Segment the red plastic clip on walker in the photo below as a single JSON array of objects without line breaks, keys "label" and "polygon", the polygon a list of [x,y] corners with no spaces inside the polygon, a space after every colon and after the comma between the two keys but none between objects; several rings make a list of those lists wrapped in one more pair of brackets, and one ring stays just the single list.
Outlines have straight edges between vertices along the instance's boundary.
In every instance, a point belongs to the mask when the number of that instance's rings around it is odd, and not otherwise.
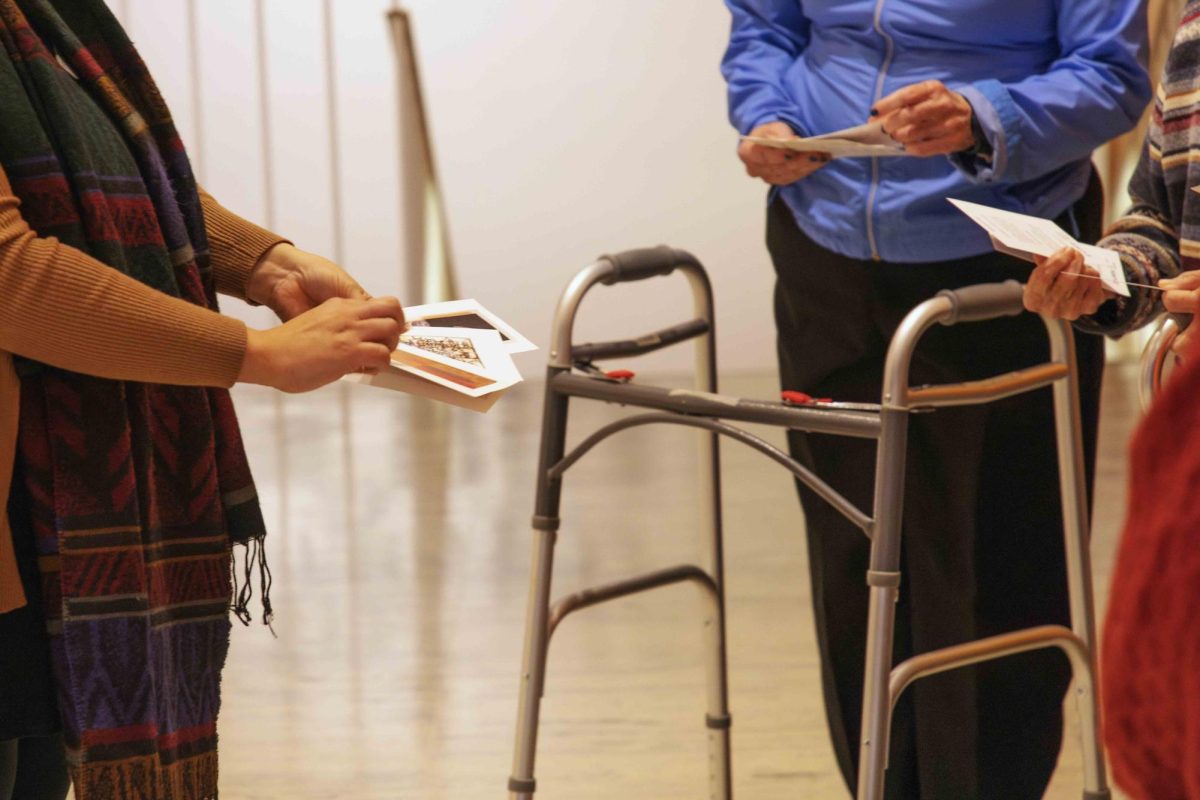
[{"label": "red plastic clip on walker", "polygon": [[784,403],[791,405],[803,405],[828,404],[834,401],[830,398],[815,398],[806,393],[797,391],[782,391],[781,396]]}]

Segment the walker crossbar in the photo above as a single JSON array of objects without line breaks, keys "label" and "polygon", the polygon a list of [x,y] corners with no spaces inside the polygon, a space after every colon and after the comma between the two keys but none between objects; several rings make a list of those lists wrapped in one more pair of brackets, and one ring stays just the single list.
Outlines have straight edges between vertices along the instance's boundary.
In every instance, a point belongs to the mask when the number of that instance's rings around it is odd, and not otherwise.
[{"label": "walker crossbar", "polygon": [[1087,645],[1065,626],[1047,625],[994,636],[926,653],[909,658],[894,668],[889,681],[890,705],[894,708],[900,696],[911,684],[920,679],[961,667],[1012,656],[1040,649],[1058,648],[1067,656],[1076,675],[1084,676],[1088,674],[1089,654]]},{"label": "walker crossbar", "polygon": [[573,345],[572,355],[575,360],[587,362],[611,358],[639,356],[708,334],[710,327],[708,321],[703,319],[696,319],[630,340],[623,340]]},{"label": "walker crossbar", "polygon": [[[717,392],[712,288],[701,264],[688,253],[662,247],[604,257],[575,276],[564,292],[556,312],[548,370],[535,511],[534,539],[516,743],[509,787],[512,800],[533,800],[537,732],[550,638],[563,617],[582,608],[688,580],[702,587],[707,600],[708,680],[709,789],[712,800],[730,800],[732,793],[726,663],[722,535],[718,438],[724,436],[740,441],[781,465],[871,537],[871,559],[866,577],[870,597],[864,681],[858,799],[879,800],[883,797],[892,706],[910,683],[927,675],[1044,647],[1060,647],[1071,660],[1082,723],[1085,800],[1109,798],[1098,731],[1094,680],[1095,641],[1091,573],[1087,544],[1088,522],[1072,332],[1069,324],[1043,317],[1050,343],[1050,361],[1011,373],[958,384],[910,387],[909,371],[916,345],[930,327],[1022,314],[1022,286],[1012,281],[944,292],[915,308],[900,325],[888,351],[881,404],[825,403],[795,405],[725,396]],[[1073,629],[1046,625],[921,654],[893,667],[892,657],[895,605],[900,589],[900,541],[908,424],[912,413],[943,407],[986,403],[1052,385]],[[550,591],[564,473],[601,442],[619,432],[654,423],[699,428],[703,435],[702,467],[712,549],[712,569],[683,565],[579,591],[551,604]],[[639,339],[576,346],[572,341],[575,316],[586,293],[596,286],[641,280],[683,272],[692,289],[696,318]],[[876,488],[871,515],[864,513],[795,459],[729,421],[877,440]],[[693,391],[611,381],[590,366],[593,359],[636,356],[689,340],[696,341],[697,381]],[[565,435],[571,399],[599,401],[648,410],[605,425],[567,452]],[[573,373],[577,364],[589,374]]]},{"label": "walker crossbar", "polygon": [[570,614],[602,603],[643,592],[691,581],[700,588],[711,605],[710,611],[715,619],[717,612],[716,604],[719,597],[718,587],[706,571],[692,565],[682,565],[648,573],[643,575],[579,591],[559,599],[552,605],[548,625],[548,635],[551,639],[559,624]]},{"label": "walker crossbar", "polygon": [[705,417],[763,424],[793,429],[863,438],[878,438],[880,426],[878,413],[842,410],[835,405],[792,406],[782,403],[729,397],[709,392],[619,383],[561,371],[549,378],[551,390],[556,394],[671,412],[689,416]]},{"label": "walker crossbar", "polygon": [[651,424],[662,424],[701,428],[729,437],[758,451],[782,466],[838,510],[865,533],[871,535],[872,519],[808,469],[771,444],[741,429],[718,420],[685,416],[681,414],[651,413],[626,417],[605,426],[586,439],[549,470],[550,478],[558,479],[585,455],[604,440],[617,433],[635,427]]}]

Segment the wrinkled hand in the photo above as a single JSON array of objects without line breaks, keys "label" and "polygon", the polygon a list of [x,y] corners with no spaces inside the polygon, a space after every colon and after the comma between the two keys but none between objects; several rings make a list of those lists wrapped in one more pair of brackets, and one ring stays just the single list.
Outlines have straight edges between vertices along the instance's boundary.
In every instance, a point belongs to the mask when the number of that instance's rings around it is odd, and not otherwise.
[{"label": "wrinkled hand", "polygon": [[1085,265],[1083,255],[1073,248],[1063,248],[1047,258],[1037,257],[1036,266],[1026,284],[1024,292],[1024,306],[1030,311],[1072,321],[1082,316],[1094,314],[1103,303],[1114,296],[1101,281],[1072,275],[1089,275],[1098,277],[1098,273]]},{"label": "wrinkled hand", "polygon": [[[744,141],[739,145],[738,154],[745,165],[747,173],[752,177],[761,179],[770,185],[785,186],[803,179],[827,164],[831,158],[827,153],[802,153],[764,146]],[[782,122],[771,122],[756,128],[749,134],[754,137],[777,139],[789,139],[796,136],[790,126]]]},{"label": "wrinkled hand", "polygon": [[907,153],[914,156],[930,156],[950,154],[971,148],[976,143],[972,128],[973,110],[968,101],[939,81],[931,80],[905,87],[878,101],[871,111],[871,116],[880,120],[885,131],[895,140],[904,146]]},{"label": "wrinkled hand", "polygon": [[[1163,294],[1163,305],[1169,312],[1195,316],[1200,315],[1200,269],[1182,273],[1174,278],[1161,280],[1158,285],[1167,291]],[[1197,323],[1193,320],[1192,324],[1173,341],[1172,348],[1176,353],[1183,353],[1200,334],[1197,330]]]},{"label": "wrinkled hand", "polygon": [[267,252],[251,274],[246,287],[246,297],[271,309],[285,322],[315,308],[330,299],[339,298],[357,300],[368,300],[369,296],[358,283],[337,264],[318,255],[301,250],[288,243],[280,243]]},{"label": "wrinkled hand", "polygon": [[365,300],[331,299],[277,327],[267,331],[250,330],[239,381],[270,386],[285,392],[295,393],[313,390],[353,372],[371,372],[387,366],[399,340],[403,326],[403,314],[399,300],[390,297]]}]

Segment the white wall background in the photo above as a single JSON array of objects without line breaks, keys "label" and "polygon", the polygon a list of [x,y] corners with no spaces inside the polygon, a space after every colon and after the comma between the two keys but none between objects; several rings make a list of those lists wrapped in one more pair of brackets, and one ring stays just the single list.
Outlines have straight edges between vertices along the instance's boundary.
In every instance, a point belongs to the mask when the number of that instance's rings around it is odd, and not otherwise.
[{"label": "white wall background", "polygon": [[[716,283],[723,371],[772,368],[771,270],[762,240],[765,188],[745,177],[734,154],[735,138],[725,119],[724,88],[718,70],[729,21],[722,3],[682,0],[409,0],[462,290],[486,304],[544,346],[558,292],[573,273],[601,252],[664,243],[691,250],[708,265]],[[274,219],[267,218],[256,59],[255,3],[250,0],[193,0],[199,74],[190,71],[188,0],[110,0],[129,28],[173,109],[203,181],[223,203],[253,220],[272,224],[303,247],[329,255],[334,239],[322,0],[265,0]],[[397,293],[401,284],[394,62],[384,16],[389,4],[383,0],[333,0],[333,12],[346,265],[374,294]],[[581,338],[608,338],[647,331],[689,316],[685,285],[678,278],[611,290],[582,316]],[[260,327],[271,323],[268,313],[228,307]],[[687,367],[691,360],[684,353],[655,362],[665,368]],[[524,357],[527,374],[545,361],[543,353]]]}]

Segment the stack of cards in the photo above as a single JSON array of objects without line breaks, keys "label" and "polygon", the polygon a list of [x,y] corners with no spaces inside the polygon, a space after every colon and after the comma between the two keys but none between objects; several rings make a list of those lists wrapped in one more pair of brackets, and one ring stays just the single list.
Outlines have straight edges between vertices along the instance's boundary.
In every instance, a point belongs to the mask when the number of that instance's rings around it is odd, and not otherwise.
[{"label": "stack of cards", "polygon": [[907,155],[903,147],[884,131],[880,123],[872,122],[852,128],[808,138],[798,137],[779,139],[745,136],[741,140],[766,147],[801,152],[825,152],[835,158],[844,157],[879,157]]},{"label": "stack of cards", "polygon": [[403,336],[388,368],[375,375],[350,375],[345,380],[422,396],[482,413],[489,410],[505,391],[523,380],[512,359],[512,354],[537,349],[530,341],[474,300],[461,300],[414,307],[405,309],[405,316],[411,327]]}]

